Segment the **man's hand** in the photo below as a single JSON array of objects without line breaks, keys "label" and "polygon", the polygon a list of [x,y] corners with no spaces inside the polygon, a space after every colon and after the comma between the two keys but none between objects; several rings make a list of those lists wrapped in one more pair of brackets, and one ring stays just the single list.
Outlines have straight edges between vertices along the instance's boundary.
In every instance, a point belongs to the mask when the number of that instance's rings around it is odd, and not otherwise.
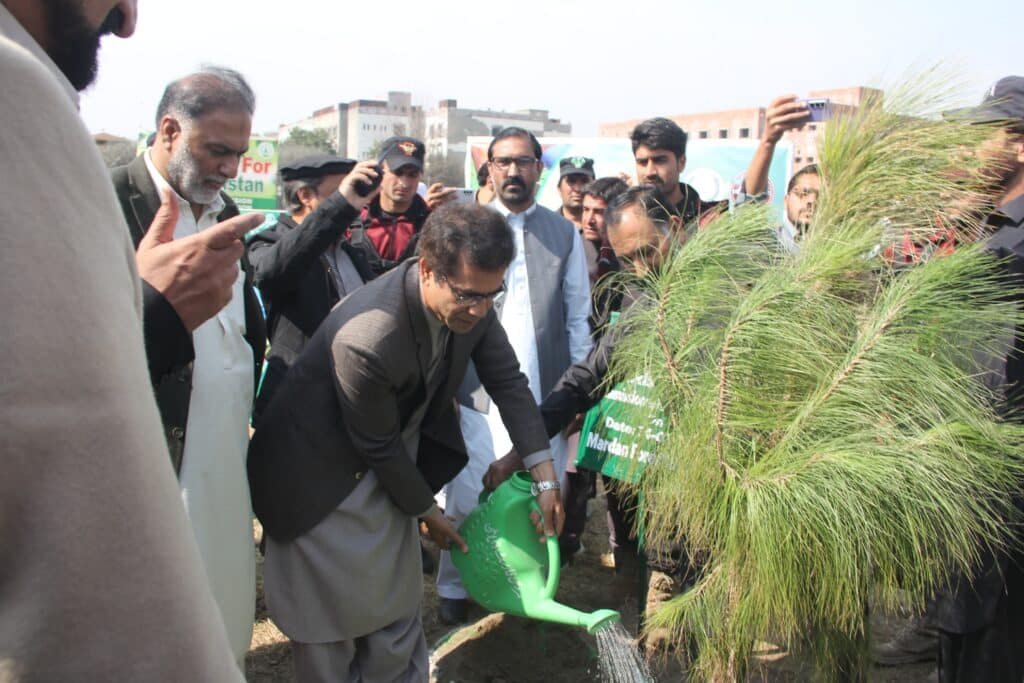
[{"label": "man's hand", "polygon": [[435,504],[421,519],[426,526],[429,537],[443,550],[450,550],[453,545],[457,547],[464,553],[468,553],[468,547],[464,540],[459,534],[452,523]]},{"label": "man's hand", "polygon": [[585,413],[578,413],[573,419],[562,431],[563,436],[568,438],[580,431],[585,418]]},{"label": "man's hand", "polygon": [[779,141],[785,132],[802,127],[810,117],[810,112],[803,103],[798,100],[797,96],[792,94],[779,97],[772,101],[767,109],[766,116],[765,130],[761,140],[773,146]]},{"label": "man's hand", "polygon": [[[543,543],[546,536],[560,535],[564,524],[564,510],[562,506],[560,490],[548,490],[540,493],[537,497],[537,501],[543,515],[543,519],[539,519],[536,511],[530,514]],[[535,482],[546,481],[558,481],[552,461],[546,460],[531,468],[531,475]]]},{"label": "man's hand", "polygon": [[244,251],[242,236],[262,223],[263,214],[251,214],[235,217],[190,236],[175,240],[174,231],[180,212],[178,203],[165,190],[160,208],[136,252],[136,262],[140,277],[161,294],[173,307],[187,330],[191,332],[222,309],[231,299],[233,286],[239,273],[238,263]]},{"label": "man's hand", "polygon": [[483,483],[485,490],[494,490],[515,472],[523,468],[523,463],[521,459],[514,448],[506,455],[490,464],[483,478]]},{"label": "man's hand", "polygon": [[441,183],[434,183],[427,188],[424,199],[429,210],[433,210],[444,203],[453,199],[458,188],[445,186]]},{"label": "man's hand", "polygon": [[360,181],[370,184],[378,177],[377,162],[368,160],[358,163],[348,175],[341,182],[338,191],[346,200],[348,204],[358,210],[362,210],[366,206],[379,194],[380,190],[379,186],[363,198],[355,190],[356,181]]}]

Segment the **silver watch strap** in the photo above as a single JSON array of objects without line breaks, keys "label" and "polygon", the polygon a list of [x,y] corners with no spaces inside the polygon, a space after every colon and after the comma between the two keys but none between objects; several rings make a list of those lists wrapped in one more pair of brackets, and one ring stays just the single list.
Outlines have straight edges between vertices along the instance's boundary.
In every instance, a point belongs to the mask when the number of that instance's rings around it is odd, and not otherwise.
[{"label": "silver watch strap", "polygon": [[560,483],[556,480],[543,480],[545,481],[533,482],[531,486],[531,495],[536,496],[543,492],[550,490],[560,490]]}]

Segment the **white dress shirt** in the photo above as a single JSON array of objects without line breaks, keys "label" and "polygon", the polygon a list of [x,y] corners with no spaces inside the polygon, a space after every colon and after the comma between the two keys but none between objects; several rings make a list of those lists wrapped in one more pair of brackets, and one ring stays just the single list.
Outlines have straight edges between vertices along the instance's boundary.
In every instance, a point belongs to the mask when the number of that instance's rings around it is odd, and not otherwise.
[{"label": "white dress shirt", "polygon": [[[232,290],[232,299],[224,308],[192,332],[195,355],[192,374],[192,386],[182,464],[179,479],[182,498],[194,532],[213,593],[220,608],[234,655],[242,662],[249,647],[254,615],[255,587],[255,561],[252,532],[252,511],[245,463],[249,437],[248,427],[254,391],[253,352],[245,338],[244,272],[240,269]],[[144,162],[159,193],[169,190],[181,209],[173,237],[181,239],[213,226],[225,205],[219,194],[196,220],[188,201],[175,192],[156,169],[147,150]]]},{"label": "white dress shirt", "polygon": [[[538,209],[536,204],[518,214],[511,213],[499,200],[490,205],[504,215],[514,237],[516,256],[506,271],[505,282],[506,290],[500,312],[500,320],[537,404],[541,402],[540,372],[536,333],[530,296],[530,284],[525,247],[524,228],[527,217]],[[490,402],[487,412],[480,412],[466,406],[460,406],[460,424],[469,457],[468,463],[453,480],[435,497],[446,515],[460,521],[476,506],[482,487],[482,477],[490,464],[510,451],[512,444],[496,404]],[[565,309],[571,362],[582,360],[589,353],[592,342],[587,318],[590,304],[589,280],[581,238],[574,228],[573,242],[561,288]],[[438,593],[443,598],[463,598],[467,595],[447,554],[442,552],[438,573]],[[561,433],[550,439],[550,450],[556,475],[563,480],[568,450],[567,441]]]}]

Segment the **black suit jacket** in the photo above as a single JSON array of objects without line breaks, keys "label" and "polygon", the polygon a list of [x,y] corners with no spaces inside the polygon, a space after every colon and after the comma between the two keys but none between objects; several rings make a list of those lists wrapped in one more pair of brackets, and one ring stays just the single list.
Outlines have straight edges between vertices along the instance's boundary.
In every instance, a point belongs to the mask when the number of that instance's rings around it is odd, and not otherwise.
[{"label": "black suit jacket", "polygon": [[291,540],[315,526],[351,493],[364,473],[371,467],[396,506],[408,515],[420,515],[432,506],[434,492],[457,474],[468,460],[453,399],[471,359],[500,412],[517,451],[529,455],[549,448],[540,414],[503,329],[492,311],[467,334],[451,334],[421,426],[417,461],[408,456],[401,434],[415,410],[427,401],[426,369],[431,357],[431,341],[420,296],[418,262],[413,258],[346,297],[329,314],[285,376],[260,419],[249,448],[248,469],[254,511],[269,535],[279,541]]},{"label": "black suit jacket", "polygon": [[[187,330],[169,302],[143,280],[144,336],[149,370],[175,471],[179,471],[184,447],[191,390],[192,363],[194,356],[191,333]],[[136,248],[149,228],[161,203],[157,189],[150,176],[142,155],[127,165],[114,168],[111,173],[115,191]],[[254,366],[254,387],[258,381],[266,346],[266,329],[261,310],[252,285],[252,273],[244,258],[241,263],[246,275],[244,290],[245,302],[246,338],[253,350]],[[226,207],[217,217],[221,222],[239,214],[237,207],[226,194],[222,194]]]},{"label": "black suit jacket", "polygon": [[[320,204],[300,225],[286,215],[282,215],[278,223],[252,237],[247,244],[247,257],[253,268],[254,282],[260,291],[267,311],[267,324],[271,345],[267,358],[267,368],[256,404],[256,418],[260,415],[277,386],[330,310],[340,300],[332,266],[325,254],[346,232],[358,213],[341,195],[335,193]],[[359,272],[365,281],[371,278],[369,273]],[[341,247],[350,250],[350,245],[344,242]]]}]

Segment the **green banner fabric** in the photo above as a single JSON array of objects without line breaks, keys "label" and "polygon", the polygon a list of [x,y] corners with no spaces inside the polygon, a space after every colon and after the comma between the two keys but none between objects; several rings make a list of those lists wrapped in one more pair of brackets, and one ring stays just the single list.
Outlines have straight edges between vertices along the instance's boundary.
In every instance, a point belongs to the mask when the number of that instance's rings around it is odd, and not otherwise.
[{"label": "green banner fabric", "polygon": [[595,406],[585,415],[575,466],[598,471],[609,477],[629,482],[637,482],[642,474],[645,464],[653,458],[658,444],[663,439],[664,419],[650,397],[651,382],[647,377],[640,377],[618,384]]}]

